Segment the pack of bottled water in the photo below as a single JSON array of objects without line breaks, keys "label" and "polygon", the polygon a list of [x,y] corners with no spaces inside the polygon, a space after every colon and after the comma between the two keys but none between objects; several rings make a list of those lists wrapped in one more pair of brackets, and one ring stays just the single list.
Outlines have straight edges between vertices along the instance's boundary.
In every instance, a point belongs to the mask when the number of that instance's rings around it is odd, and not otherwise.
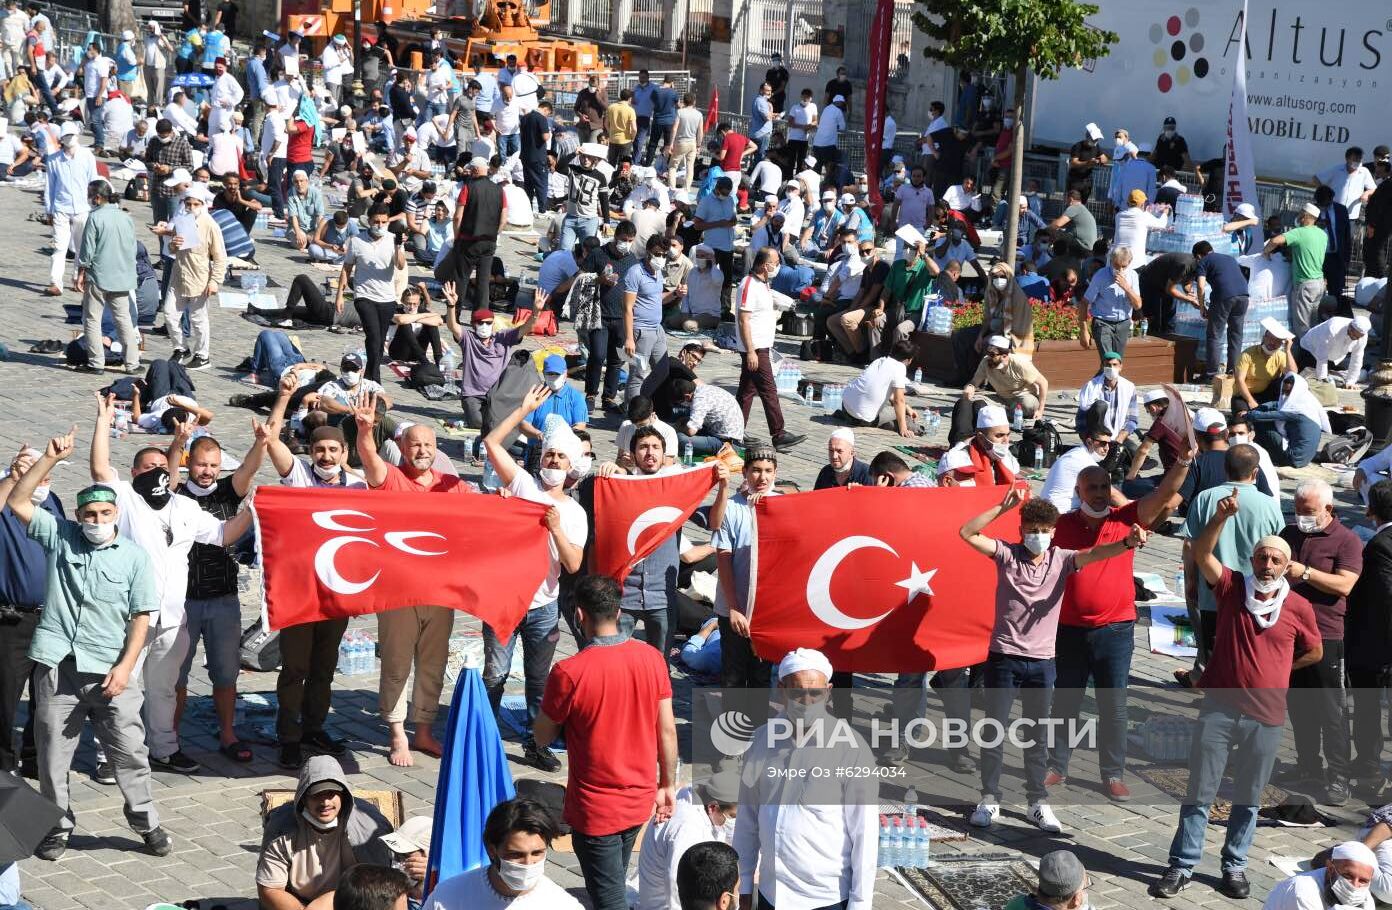
[{"label": "pack of bottled water", "polygon": [[885,868],[902,867],[922,868],[930,861],[930,838],[927,819],[897,815],[880,815],[878,850],[878,866]]},{"label": "pack of bottled water", "polygon": [[952,312],[950,308],[942,305],[935,304],[926,307],[923,318],[923,330],[931,334],[942,336],[950,336],[952,329]]},{"label": "pack of bottled water", "polygon": [[265,231],[269,230],[269,225],[270,213],[264,207],[257,215],[255,221],[255,228],[259,231]]},{"label": "pack of bottled water", "polygon": [[775,383],[777,391],[780,396],[797,397],[799,385],[802,379],[802,371],[796,364],[785,361],[778,365],[775,372]]},{"label": "pack of bottled water", "polygon": [[825,414],[834,414],[841,408],[845,386],[837,384],[824,384],[822,392],[822,409]]},{"label": "pack of bottled water", "polygon": [[1142,725],[1143,750],[1153,761],[1174,762],[1186,761],[1189,757],[1193,725],[1191,721],[1184,718],[1151,716]]},{"label": "pack of bottled water", "polygon": [[342,638],[339,647],[338,673],[351,676],[376,673],[379,667],[375,639],[365,630],[352,630]]},{"label": "pack of bottled water", "polygon": [[1176,217],[1200,215],[1204,212],[1204,196],[1196,194],[1182,194],[1177,199],[1174,209]]}]

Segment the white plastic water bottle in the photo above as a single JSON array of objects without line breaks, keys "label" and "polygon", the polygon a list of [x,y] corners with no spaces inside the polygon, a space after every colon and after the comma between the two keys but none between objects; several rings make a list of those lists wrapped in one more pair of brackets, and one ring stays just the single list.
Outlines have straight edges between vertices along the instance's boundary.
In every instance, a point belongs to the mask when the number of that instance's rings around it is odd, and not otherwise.
[{"label": "white plastic water bottle", "polygon": [[1175,580],[1176,594],[1180,599],[1185,599],[1185,585],[1186,583],[1185,574],[1182,567],[1175,573]]},{"label": "white plastic water bottle", "polygon": [[348,636],[344,636],[340,641],[338,648],[338,657],[337,672],[341,675],[351,675],[351,641]]},{"label": "white plastic water bottle", "polygon": [[938,430],[942,421],[942,417],[940,411],[935,408],[929,410],[930,417],[929,422],[930,428],[934,433]]},{"label": "white plastic water bottle", "polygon": [[357,642],[355,668],[355,675],[363,675],[369,673],[372,659],[371,644],[365,632],[359,630]]},{"label": "white plastic water bottle", "polygon": [[447,346],[444,354],[441,360],[440,368],[444,377],[447,381],[451,379],[459,364],[459,360],[452,347]]},{"label": "white plastic water bottle", "polygon": [[692,441],[688,440],[683,447],[682,460],[684,465],[689,466],[694,465],[694,445]]},{"label": "white plastic water bottle", "polygon": [[882,868],[891,867],[891,830],[888,816],[881,814],[879,822],[878,855],[877,865]]},{"label": "white plastic water bottle", "polygon": [[913,382],[916,384],[921,384],[923,380],[923,372],[921,368],[916,368],[913,375]]},{"label": "white plastic water bottle", "polygon": [[1044,467],[1044,451],[1042,445],[1036,444],[1034,448],[1034,468],[1039,469]]},{"label": "white plastic water bottle", "polygon": [[1023,410],[1021,405],[1017,403],[1014,407],[1012,422],[1012,429],[1017,432],[1023,431]]},{"label": "white plastic water bottle", "polygon": [[484,469],[481,483],[484,489],[488,491],[495,491],[500,488],[501,483],[490,458],[485,457]]},{"label": "white plastic water bottle", "polygon": [[916,791],[913,787],[909,787],[905,792],[902,810],[902,817],[906,826],[914,826],[918,817],[918,795]]},{"label": "white plastic water bottle", "polygon": [[916,835],[916,867],[921,868],[925,867],[930,860],[931,846],[931,840],[927,819],[919,818]]}]

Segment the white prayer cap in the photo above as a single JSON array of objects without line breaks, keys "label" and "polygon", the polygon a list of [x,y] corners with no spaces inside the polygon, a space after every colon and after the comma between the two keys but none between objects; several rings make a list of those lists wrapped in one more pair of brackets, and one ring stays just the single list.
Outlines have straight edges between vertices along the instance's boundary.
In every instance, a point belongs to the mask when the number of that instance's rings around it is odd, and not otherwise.
[{"label": "white prayer cap", "polygon": [[980,430],[1009,425],[1009,420],[1003,407],[996,405],[989,405],[982,408],[977,417],[976,424],[976,429]]},{"label": "white prayer cap", "polygon": [[1096,123],[1088,123],[1084,129],[1091,140],[1096,141],[1103,139],[1103,134],[1102,132]]},{"label": "white prayer cap", "polygon": [[582,442],[562,416],[552,414],[546,418],[542,443],[542,453],[553,451],[567,456],[572,465],[576,464],[582,456]]},{"label": "white prayer cap", "polygon": [[1353,317],[1352,323],[1352,327],[1361,333],[1365,335],[1369,333],[1371,329],[1371,323],[1369,317],[1363,314],[1358,314]]},{"label": "white prayer cap", "polygon": [[853,431],[849,428],[843,427],[837,429],[831,433],[830,439],[837,439],[845,441],[849,445],[854,446],[855,442],[855,437]]},{"label": "white prayer cap", "polygon": [[[1287,560],[1291,559],[1292,551],[1289,543],[1277,535],[1267,535],[1259,540],[1254,547],[1254,553],[1259,550],[1266,549],[1272,549],[1283,553]],[[1375,860],[1369,864],[1376,865]]]},{"label": "white prayer cap", "polygon": [[1253,218],[1257,217],[1257,213],[1255,207],[1252,203],[1242,203],[1235,207],[1235,214],[1243,218]]},{"label": "white prayer cap", "polygon": [[164,182],[164,186],[171,188],[184,184],[192,183],[193,179],[189,169],[180,167],[174,170],[170,176]]},{"label": "white prayer cap", "polygon": [[76,121],[69,120],[63,123],[60,132],[60,138],[71,135],[75,136],[80,135],[81,129],[81,125]]},{"label": "white prayer cap", "polygon": [[832,667],[828,659],[820,652],[814,649],[798,648],[785,656],[779,664],[778,669],[778,679],[781,680],[795,673],[806,671],[815,671],[821,673],[829,680],[833,673]]},{"label": "white prayer cap", "polygon": [[1167,400],[1169,395],[1162,389],[1158,388],[1146,392],[1143,398],[1143,404],[1149,404]]},{"label": "white prayer cap", "polygon": [[938,474],[941,475],[950,471],[974,472],[977,470],[968,451],[964,448],[955,447],[948,450],[938,462]]},{"label": "white prayer cap", "polygon": [[1320,209],[1312,203],[1306,203],[1302,208],[1302,212],[1311,217],[1318,218],[1320,215]]},{"label": "white prayer cap", "polygon": [[1379,868],[1377,858],[1373,850],[1360,841],[1350,840],[1335,846],[1331,853],[1331,859],[1336,861],[1341,860],[1347,860],[1366,865],[1375,871]]},{"label": "white prayer cap", "polygon": [[1227,421],[1223,414],[1215,408],[1207,407],[1201,407],[1196,411],[1194,421],[1194,428],[1197,432],[1206,433],[1216,430],[1225,430],[1227,426]]}]

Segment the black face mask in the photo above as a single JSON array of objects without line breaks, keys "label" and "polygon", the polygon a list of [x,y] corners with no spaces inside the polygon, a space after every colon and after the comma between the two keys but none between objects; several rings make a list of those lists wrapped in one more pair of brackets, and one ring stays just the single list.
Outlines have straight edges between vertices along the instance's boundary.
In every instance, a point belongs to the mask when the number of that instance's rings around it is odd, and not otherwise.
[{"label": "black face mask", "polygon": [[132,487],[152,509],[161,510],[168,502],[170,494],[169,487],[169,474],[164,468],[158,468],[144,473],[134,478],[131,482]]}]

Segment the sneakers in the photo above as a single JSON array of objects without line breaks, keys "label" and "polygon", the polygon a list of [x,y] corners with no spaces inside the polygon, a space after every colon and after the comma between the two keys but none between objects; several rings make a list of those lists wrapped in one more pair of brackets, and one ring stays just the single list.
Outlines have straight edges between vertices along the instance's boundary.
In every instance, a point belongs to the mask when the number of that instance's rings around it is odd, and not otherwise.
[{"label": "sneakers", "polygon": [[1067,777],[1058,771],[1053,769],[1049,769],[1043,782],[1045,788],[1052,788],[1066,783]]},{"label": "sneakers", "polygon": [[302,745],[313,751],[335,756],[343,755],[347,750],[341,741],[333,738],[321,730],[302,740]]},{"label": "sneakers", "polygon": [[1190,875],[1177,867],[1170,866],[1159,880],[1147,890],[1150,895],[1156,897],[1173,897],[1190,884]]},{"label": "sneakers", "polygon": [[549,747],[539,746],[532,737],[528,737],[524,744],[524,755],[525,759],[541,770],[547,773],[555,773],[561,769],[562,764]]},{"label": "sneakers", "polygon": [[35,850],[34,856],[45,861],[57,861],[66,850],[68,842],[68,834],[55,829],[44,838]]},{"label": "sneakers", "polygon": [[1223,871],[1220,883],[1217,890],[1225,896],[1237,900],[1244,900],[1250,896],[1250,884],[1243,870]]},{"label": "sneakers", "polygon": [[1000,816],[1000,808],[999,803],[987,797],[980,802],[970,816],[969,823],[974,827],[989,829]]},{"label": "sneakers", "polygon": [[169,359],[171,363],[184,364],[191,356],[190,352],[186,349],[176,348],[171,355]]},{"label": "sneakers", "polygon": [[791,449],[806,439],[804,434],[785,433],[780,436],[773,439],[772,444],[776,451],[783,452]]},{"label": "sneakers", "polygon": [[1104,792],[1108,798],[1114,802],[1126,802],[1130,800],[1131,796],[1129,789],[1119,778],[1114,778],[1106,780],[1103,784]]},{"label": "sneakers", "polygon": [[240,393],[229,396],[228,405],[232,407],[243,408],[249,408],[253,406],[253,396],[249,394]]},{"label": "sneakers", "polygon": [[1350,791],[1347,781],[1334,777],[1326,787],[1324,804],[1337,807],[1342,807],[1349,801]]},{"label": "sneakers", "polygon": [[297,770],[303,765],[303,755],[301,746],[297,743],[288,743],[282,745],[279,753],[278,764],[283,768],[290,770]]},{"label": "sneakers", "polygon": [[195,355],[186,363],[186,369],[191,370],[203,370],[208,368],[211,363],[210,358],[199,355]]},{"label": "sneakers", "polygon": [[1050,833],[1059,833],[1063,832],[1063,827],[1056,817],[1047,803],[1039,802],[1030,806],[1027,813],[1027,817],[1031,823],[1043,831]]},{"label": "sneakers", "polygon": [[195,773],[201,769],[201,765],[180,750],[176,750],[176,752],[162,759],[151,755],[149,760],[151,767],[156,769],[188,774]]},{"label": "sneakers", "polygon": [[114,767],[111,762],[106,761],[97,763],[94,774],[94,780],[98,783],[105,785],[114,785],[116,782],[116,777],[114,771]]},{"label": "sneakers", "polygon": [[142,833],[142,837],[147,848],[153,855],[162,857],[170,854],[172,849],[171,839],[165,829],[158,826],[150,831]]}]

